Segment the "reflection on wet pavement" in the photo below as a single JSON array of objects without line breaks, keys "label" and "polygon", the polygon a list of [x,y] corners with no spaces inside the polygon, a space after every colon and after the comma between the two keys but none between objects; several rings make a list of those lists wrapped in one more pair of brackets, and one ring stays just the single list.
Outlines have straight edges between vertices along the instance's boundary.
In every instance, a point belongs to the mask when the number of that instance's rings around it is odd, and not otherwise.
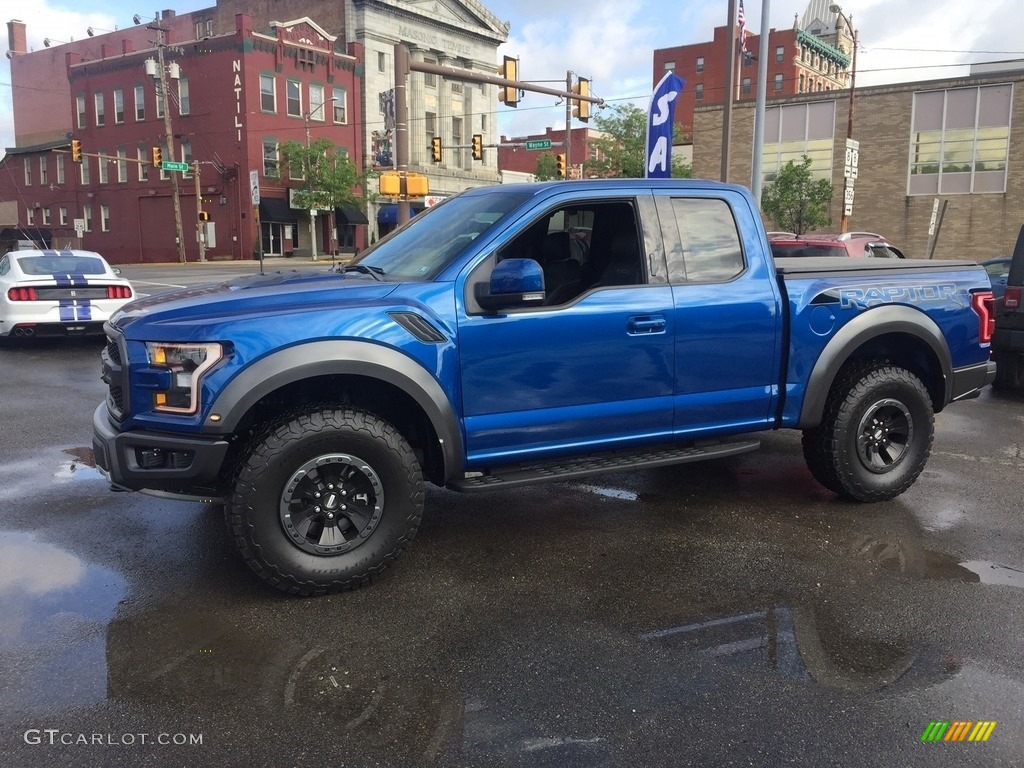
[{"label": "reflection on wet pavement", "polygon": [[107,623],[112,617],[124,590],[124,581],[112,571],[83,561],[71,553],[24,533],[0,532],[0,652],[9,671],[0,679],[0,712],[29,711],[52,711],[106,698],[105,636]]},{"label": "reflection on wet pavement", "polygon": [[[48,449],[36,456],[0,464],[0,500],[16,500],[48,492],[70,481],[93,481],[98,483],[106,482],[96,466],[92,448],[70,448],[68,449]],[[40,471],[48,472],[54,482],[40,483],[39,475]]]},{"label": "reflection on wet pavement", "polygon": [[865,536],[857,539],[853,547],[855,551],[886,568],[921,577],[952,580],[971,583],[1024,587],[1024,571],[983,560],[962,560],[947,554],[926,549],[903,541],[892,541]]}]

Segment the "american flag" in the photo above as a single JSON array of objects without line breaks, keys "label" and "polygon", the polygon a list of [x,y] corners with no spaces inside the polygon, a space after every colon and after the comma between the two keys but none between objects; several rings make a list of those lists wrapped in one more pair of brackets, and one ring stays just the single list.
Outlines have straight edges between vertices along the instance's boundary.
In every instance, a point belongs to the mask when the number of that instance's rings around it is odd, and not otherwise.
[{"label": "american flag", "polygon": [[738,27],[741,46],[741,50],[743,53],[747,53],[746,40],[746,22],[743,4],[743,0],[739,0],[738,15]]}]

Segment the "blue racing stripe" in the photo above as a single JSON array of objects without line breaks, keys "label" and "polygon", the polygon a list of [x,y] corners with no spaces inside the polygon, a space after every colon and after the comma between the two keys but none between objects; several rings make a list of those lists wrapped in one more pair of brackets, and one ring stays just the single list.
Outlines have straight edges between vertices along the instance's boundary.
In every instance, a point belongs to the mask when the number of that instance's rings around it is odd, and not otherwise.
[{"label": "blue racing stripe", "polygon": [[72,282],[69,276],[63,275],[53,274],[52,276],[56,283],[58,287],[64,288],[68,288],[72,287]]},{"label": "blue racing stripe", "polygon": [[66,299],[59,300],[59,318],[61,322],[71,322],[76,320],[74,304],[74,300]]},{"label": "blue racing stripe", "polygon": [[68,276],[71,281],[72,287],[87,287],[89,284],[88,280],[84,274],[69,274]]},{"label": "blue racing stripe", "polygon": [[91,301],[86,299],[87,300],[80,300],[77,309],[77,318],[75,319],[86,321],[92,320],[91,311]]}]

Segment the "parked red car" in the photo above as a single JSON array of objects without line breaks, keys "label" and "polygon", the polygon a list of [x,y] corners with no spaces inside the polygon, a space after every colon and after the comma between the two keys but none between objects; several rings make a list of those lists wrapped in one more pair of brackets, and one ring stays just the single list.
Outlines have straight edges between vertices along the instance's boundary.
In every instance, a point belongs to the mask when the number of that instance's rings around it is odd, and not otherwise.
[{"label": "parked red car", "polygon": [[894,258],[905,258],[903,252],[887,239],[879,234],[866,232],[851,232],[840,234],[812,234],[798,236],[792,233],[780,232],[768,232],[772,252],[774,257],[813,257],[824,256]]}]

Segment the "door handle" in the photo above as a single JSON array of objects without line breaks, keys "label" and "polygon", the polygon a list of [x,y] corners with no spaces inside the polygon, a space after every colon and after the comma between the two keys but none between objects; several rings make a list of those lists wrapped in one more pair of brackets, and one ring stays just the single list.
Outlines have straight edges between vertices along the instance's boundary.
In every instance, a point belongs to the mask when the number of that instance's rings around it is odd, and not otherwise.
[{"label": "door handle", "polygon": [[668,324],[663,316],[635,316],[629,318],[627,322],[627,334],[634,335],[664,333]]}]

